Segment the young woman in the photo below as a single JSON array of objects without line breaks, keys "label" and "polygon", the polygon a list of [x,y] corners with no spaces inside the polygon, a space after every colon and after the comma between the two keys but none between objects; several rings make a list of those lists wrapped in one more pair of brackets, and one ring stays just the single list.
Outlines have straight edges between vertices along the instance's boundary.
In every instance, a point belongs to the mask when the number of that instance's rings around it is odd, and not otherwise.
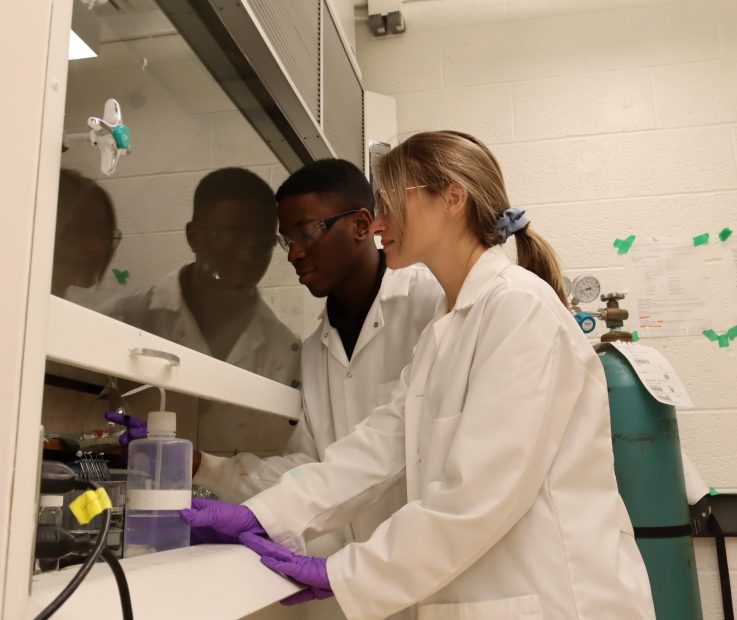
[{"label": "young woman", "polygon": [[112,201],[108,193],[95,182],[72,170],[62,168],[60,174],[51,293],[64,298],[70,286],[89,288],[100,283],[111,262],[121,238]]},{"label": "young woman", "polygon": [[[382,158],[377,171],[381,187],[373,230],[382,237],[388,266],[395,269],[421,261],[429,267],[445,290],[447,304],[440,316],[425,330],[389,404],[376,409],[353,433],[327,449],[323,463],[302,466],[285,474],[280,483],[240,506],[198,504],[183,517],[195,527],[209,527],[240,541],[259,553],[266,565],[308,586],[290,603],[334,594],[349,620],[378,620],[415,604],[420,620],[626,620],[655,619],[648,580],[614,476],[606,384],[600,362],[565,306],[557,260],[550,246],[532,230],[523,211],[510,208],[498,162],[481,142],[463,133],[445,131],[416,134]],[[304,540],[345,523],[399,476],[406,476],[409,502],[382,524],[365,543],[349,545],[327,559],[302,556]],[[512,263],[500,246],[514,234],[519,265]]]}]

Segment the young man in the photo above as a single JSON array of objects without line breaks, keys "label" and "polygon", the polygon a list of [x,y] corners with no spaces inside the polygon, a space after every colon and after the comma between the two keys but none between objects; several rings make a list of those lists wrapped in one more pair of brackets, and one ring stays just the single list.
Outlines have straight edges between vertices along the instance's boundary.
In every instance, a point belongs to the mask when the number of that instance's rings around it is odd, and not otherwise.
[{"label": "young man", "polygon": [[[444,297],[441,288],[427,268],[415,267],[394,271],[386,268],[384,253],[377,249],[369,229],[373,216],[374,197],[369,184],[360,170],[347,161],[330,159],[312,162],[291,176],[277,191],[280,240],[301,282],[316,297],[328,297],[319,327],[304,343],[302,353],[303,415],[282,456],[260,458],[246,452],[226,459],[203,453],[193,481],[212,490],[222,500],[239,503],[276,482],[285,472],[298,465],[322,459],[328,446],[346,435],[377,406],[387,401],[403,367],[410,361],[414,345]],[[407,502],[403,476],[381,498],[352,523],[345,539],[366,540],[380,523]]]},{"label": "young man", "polygon": [[[300,340],[274,314],[260,296],[257,287],[269,265],[276,242],[276,203],[272,188],[255,174],[242,168],[223,168],[211,172],[200,181],[195,191],[192,220],[186,224],[187,240],[194,254],[194,261],[171,273],[150,288],[113,300],[100,311],[136,327],[293,387],[299,387]],[[200,410],[198,429],[198,446],[208,451],[231,454],[253,444],[237,421],[242,419],[236,408],[218,403],[205,403]]]}]

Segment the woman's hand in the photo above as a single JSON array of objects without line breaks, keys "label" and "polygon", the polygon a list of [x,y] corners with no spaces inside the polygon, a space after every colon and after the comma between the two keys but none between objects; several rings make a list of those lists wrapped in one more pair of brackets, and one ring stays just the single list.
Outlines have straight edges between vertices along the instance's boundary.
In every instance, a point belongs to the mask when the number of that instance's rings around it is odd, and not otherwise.
[{"label": "woman's hand", "polygon": [[251,533],[244,533],[239,536],[240,542],[261,556],[261,562],[270,569],[291,578],[299,584],[306,586],[306,589],[281,601],[285,605],[293,605],[317,599],[322,599],[333,596],[327,573],[327,560],[321,557],[305,556],[292,553],[285,547],[268,539],[260,537]]}]

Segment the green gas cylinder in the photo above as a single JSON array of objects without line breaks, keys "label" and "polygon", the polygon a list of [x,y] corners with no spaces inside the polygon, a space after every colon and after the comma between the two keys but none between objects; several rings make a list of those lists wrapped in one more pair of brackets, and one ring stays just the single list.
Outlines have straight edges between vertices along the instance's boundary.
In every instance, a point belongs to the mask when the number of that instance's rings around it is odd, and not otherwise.
[{"label": "green gas cylinder", "polygon": [[[619,490],[634,526],[636,541],[647,568],[658,620],[703,620],[696,565],[695,560],[675,407],[658,402],[652,397],[626,359],[610,342],[614,340],[633,340],[630,333],[617,331],[622,322],[611,318],[615,329],[604,336],[596,349],[603,365],[608,385],[615,470]],[[617,316],[618,307],[615,300],[609,307],[611,317]],[[613,301],[602,295],[603,300]]]}]

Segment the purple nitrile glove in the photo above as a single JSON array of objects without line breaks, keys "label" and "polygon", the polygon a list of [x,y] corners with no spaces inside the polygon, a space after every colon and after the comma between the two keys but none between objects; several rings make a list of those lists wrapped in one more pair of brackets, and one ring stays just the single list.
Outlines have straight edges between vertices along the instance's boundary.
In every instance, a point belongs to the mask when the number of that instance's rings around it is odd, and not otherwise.
[{"label": "purple nitrile glove", "polygon": [[147,422],[135,416],[129,415],[119,411],[109,411],[104,414],[106,419],[117,424],[125,426],[127,430],[119,437],[118,441],[120,445],[126,447],[133,439],[147,438]]},{"label": "purple nitrile glove", "polygon": [[250,533],[244,533],[239,536],[240,542],[261,556],[261,562],[270,569],[291,578],[300,585],[307,586],[307,589],[290,596],[280,602],[285,605],[293,605],[319,599],[325,599],[333,595],[327,572],[327,558],[295,554],[282,545]]},{"label": "purple nitrile glove", "polygon": [[240,534],[251,533],[257,536],[268,536],[252,511],[243,505],[229,503],[203,498],[192,498],[192,509],[184,509],[180,511],[180,518],[191,527],[190,538],[192,544],[209,544],[213,543],[238,544]]}]

